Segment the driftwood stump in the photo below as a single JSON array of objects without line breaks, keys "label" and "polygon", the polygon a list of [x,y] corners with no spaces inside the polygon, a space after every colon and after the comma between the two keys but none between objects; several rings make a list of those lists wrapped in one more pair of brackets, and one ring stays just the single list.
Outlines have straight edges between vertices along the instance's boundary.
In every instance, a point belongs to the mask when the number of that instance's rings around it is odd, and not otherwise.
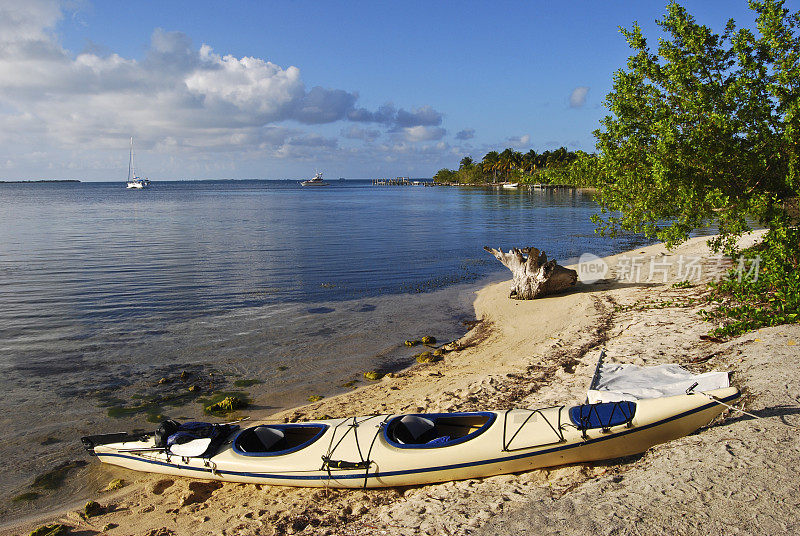
[{"label": "driftwood stump", "polygon": [[556,293],[576,284],[577,278],[577,272],[559,265],[553,260],[548,261],[544,252],[532,247],[519,249],[513,248],[507,253],[503,253],[501,249],[496,250],[487,246],[485,250],[493,255],[513,273],[513,284],[510,295],[511,298],[526,300],[533,299],[539,296]]}]

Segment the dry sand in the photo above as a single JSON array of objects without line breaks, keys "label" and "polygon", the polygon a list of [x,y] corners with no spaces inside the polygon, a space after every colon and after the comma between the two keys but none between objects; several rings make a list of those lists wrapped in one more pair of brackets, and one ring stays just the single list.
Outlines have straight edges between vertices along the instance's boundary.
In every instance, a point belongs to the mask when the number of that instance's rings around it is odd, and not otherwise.
[{"label": "dry sand", "polygon": [[[662,244],[605,259],[612,268],[606,279],[591,285],[581,284],[571,293],[525,302],[508,300],[508,283],[493,284],[476,293],[476,316],[483,321],[459,341],[462,349],[448,354],[443,362],[419,366],[349,393],[268,417],[271,422],[369,413],[468,410],[543,406],[584,401],[600,348],[607,348],[608,361],[646,365],[678,362],[693,371],[730,370],[733,382],[745,391],[745,404],[763,420],[733,414],[698,433],[654,448],[640,456],[605,463],[587,464],[411,488],[380,490],[325,490],[212,483],[95,467],[98,483],[121,477],[129,483],[121,490],[96,496],[109,513],[83,521],[75,510],[21,524],[0,534],[23,534],[46,522],[66,523],[82,534],[106,533],[112,535],[265,535],[290,533],[359,535],[468,534],[787,534],[799,531],[796,512],[799,505],[800,427],[800,325],[764,329],[723,343],[700,339],[712,327],[697,315],[705,285],[674,289],[671,284],[681,279],[674,271],[694,256],[704,255],[701,277],[707,280],[725,268],[709,256],[704,238],[692,239],[665,258]],[[638,281],[618,281],[617,274],[636,257],[643,268]],[[673,266],[666,283],[662,279],[665,265]]]}]

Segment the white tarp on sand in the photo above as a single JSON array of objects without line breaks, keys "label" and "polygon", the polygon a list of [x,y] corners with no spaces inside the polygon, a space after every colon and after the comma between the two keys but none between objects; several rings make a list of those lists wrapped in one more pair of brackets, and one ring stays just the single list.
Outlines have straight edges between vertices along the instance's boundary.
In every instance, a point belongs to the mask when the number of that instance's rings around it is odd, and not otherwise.
[{"label": "white tarp on sand", "polygon": [[588,403],[607,402],[653,398],[683,394],[694,382],[699,383],[694,391],[705,391],[729,386],[728,372],[711,372],[695,375],[675,363],[650,367],[643,367],[627,364],[601,364],[591,390],[587,392]]}]

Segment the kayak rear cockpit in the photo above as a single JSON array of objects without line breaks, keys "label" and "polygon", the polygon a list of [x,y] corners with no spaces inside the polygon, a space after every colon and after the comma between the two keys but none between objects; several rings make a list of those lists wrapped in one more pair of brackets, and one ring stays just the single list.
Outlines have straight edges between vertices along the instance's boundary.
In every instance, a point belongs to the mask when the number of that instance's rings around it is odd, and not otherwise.
[{"label": "kayak rear cockpit", "polygon": [[437,448],[454,445],[474,439],[490,427],[496,419],[496,414],[492,412],[475,412],[471,413],[452,413],[414,414],[400,415],[390,419],[384,427],[383,437],[389,445],[399,448]]}]

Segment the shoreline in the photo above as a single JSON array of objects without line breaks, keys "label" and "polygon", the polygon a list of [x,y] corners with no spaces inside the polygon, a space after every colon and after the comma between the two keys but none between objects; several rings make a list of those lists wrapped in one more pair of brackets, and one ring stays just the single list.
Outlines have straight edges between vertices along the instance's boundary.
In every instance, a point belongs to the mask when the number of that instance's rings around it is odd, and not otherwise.
[{"label": "shoreline", "polygon": [[[689,299],[705,287],[673,288],[667,273],[668,282],[622,282],[609,278],[590,285],[581,283],[572,291],[527,302],[508,300],[507,281],[486,285],[475,294],[475,314],[481,322],[460,339],[462,348],[435,364],[418,365],[347,393],[270,415],[264,422],[312,419],[326,414],[337,416],[379,413],[454,411],[532,407],[583,402],[600,347],[607,346],[610,361],[652,365],[667,362],[689,363],[693,372],[715,365],[735,368],[714,356],[691,366],[691,360],[716,348],[715,343],[698,339],[711,328],[686,313],[692,310]],[[525,507],[542,510],[541,493],[548,495],[547,509],[577,495],[569,492],[606,480],[638,475],[651,452],[671,452],[675,444],[704,444],[706,432],[656,447],[636,460],[563,467],[405,489],[336,491],[301,488],[273,488],[250,485],[209,483],[115,469],[105,471],[104,479],[123,478],[131,484],[112,494],[97,494],[96,500],[113,511],[87,522],[70,512],[17,521],[0,529],[0,534],[23,534],[48,520],[94,530],[110,522],[119,525],[108,534],[144,534],[146,530],[167,530],[162,534],[266,534],[301,531],[305,534],[370,534],[377,527],[389,534],[452,534],[455,526],[472,531],[493,526],[500,531],[499,519],[514,523],[514,513]],[[652,258],[667,251],[660,243],[605,257],[606,265],[619,267],[622,259]],[[706,254],[706,237],[697,237],[671,252],[673,259]],[[672,303],[683,300],[683,307],[648,305],[647,301],[661,294]],[[750,333],[722,345],[734,349],[757,338]],[[706,261],[706,277],[725,268]],[[769,329],[780,332],[798,330],[796,325]],[[636,339],[640,331],[648,334]]]},{"label": "shoreline", "polygon": [[505,182],[462,183],[456,182],[431,182],[429,186],[464,187],[491,188],[496,189],[502,189],[504,185],[517,184],[513,189],[546,190],[569,189],[590,192],[595,192],[599,190],[595,187],[587,186],[578,186],[562,184],[538,183],[514,183],[507,181]]},{"label": "shoreline", "polygon": [[[474,284],[460,283],[421,294],[402,294],[343,301],[291,304],[287,307],[260,307],[233,311],[199,322],[188,320],[162,326],[165,335],[158,335],[159,352],[177,357],[176,362],[159,365],[157,358],[141,362],[127,383],[124,376],[112,391],[84,390],[72,400],[61,393],[32,391],[25,396],[13,397],[5,420],[8,432],[6,461],[12,466],[4,481],[0,528],[10,519],[25,519],[31,513],[58,511],[63,505],[92,498],[94,490],[105,486],[95,483],[97,468],[70,470],[63,489],[41,490],[31,483],[66,462],[90,463],[77,438],[95,433],[120,430],[153,430],[157,426],[149,418],[157,412],[180,421],[223,419],[203,414],[203,401],[211,396],[212,380],[220,391],[247,397],[251,405],[244,415],[262,416],[306,404],[310,395],[332,396],[351,391],[350,385],[372,384],[362,374],[372,370],[393,370],[413,364],[412,349],[403,346],[403,340],[429,334],[443,340],[460,337],[469,330],[461,322],[472,320]],[[116,381],[116,375],[99,369],[91,374],[93,383]],[[148,403],[176,392],[176,402]],[[15,406],[19,415],[37,416],[25,423],[9,411]],[[423,323],[414,317],[419,309],[428,309]],[[34,500],[12,500],[34,492],[40,495]],[[189,385],[201,385],[200,394],[186,391]],[[479,285],[499,278],[489,275],[477,281]],[[53,408],[68,405],[57,414]],[[293,359],[282,360],[281,355],[291,355]],[[81,480],[86,481],[86,491],[82,491]],[[201,359],[189,360],[196,352]],[[323,313],[305,312],[319,308]],[[38,455],[29,454],[34,445]],[[198,334],[198,324],[205,329]],[[312,336],[319,331],[325,336]]]}]

